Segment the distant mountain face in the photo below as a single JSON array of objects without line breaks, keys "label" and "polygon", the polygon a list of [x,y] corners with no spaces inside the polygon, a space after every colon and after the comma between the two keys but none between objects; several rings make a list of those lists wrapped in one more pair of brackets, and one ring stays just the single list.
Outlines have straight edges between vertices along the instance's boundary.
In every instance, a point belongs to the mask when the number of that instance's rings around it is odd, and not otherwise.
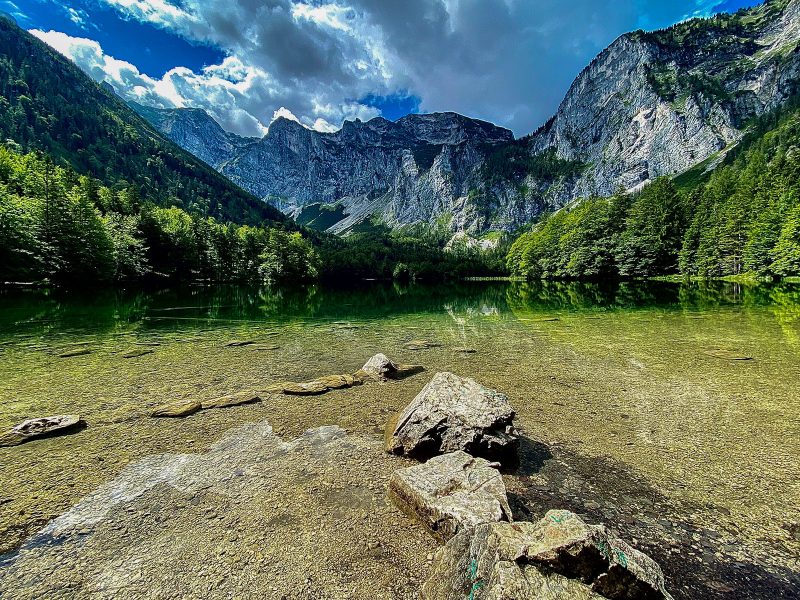
[{"label": "distant mountain face", "polygon": [[712,165],[737,143],[748,120],[778,106],[794,93],[800,72],[800,0],[768,0],[763,5],[731,15],[688,21],[659,32],[635,32],[621,36],[576,78],[554,117],[535,133],[516,141],[508,130],[452,113],[407,116],[394,123],[378,117],[366,123],[349,121],[336,133],[318,133],[286,119],[276,120],[262,140],[244,139],[224,132],[207,114],[197,110],[141,111],[160,131],[222,172],[240,186],[303,221],[323,210],[330,231],[341,232],[370,217],[393,226],[416,223],[444,223],[454,231],[513,230],[537,217],[544,209],[557,209],[580,197],[635,190],[658,176],[678,174],[705,161]]},{"label": "distant mountain face", "polygon": [[225,131],[208,113],[200,109],[163,109],[150,107],[131,102],[130,104],[140,115],[144,117],[163,134],[183,148],[219,171],[222,165],[245,146],[258,141],[258,138],[246,138]]},{"label": "distant mountain face", "polygon": [[175,205],[226,220],[253,224],[271,220],[286,223],[286,217],[272,207],[265,204],[165,137],[110,90],[96,83],[60,54],[16,25],[13,19],[0,15],[0,139],[14,141],[25,150],[43,150],[58,163],[67,163],[79,173],[95,176],[109,186],[133,184],[140,190],[143,198],[162,205]]}]

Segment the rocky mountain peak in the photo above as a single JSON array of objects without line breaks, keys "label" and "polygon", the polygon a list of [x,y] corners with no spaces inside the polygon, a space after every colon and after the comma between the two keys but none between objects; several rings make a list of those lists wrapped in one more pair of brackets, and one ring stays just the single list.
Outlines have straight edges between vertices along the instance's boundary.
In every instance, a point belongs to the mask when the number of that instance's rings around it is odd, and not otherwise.
[{"label": "rocky mountain peak", "polygon": [[330,230],[342,231],[374,215],[389,226],[413,223],[447,222],[454,231],[513,230],[537,217],[544,210],[555,210],[581,197],[612,194],[620,189],[635,190],[658,177],[676,175],[703,163],[714,166],[739,141],[747,121],[779,106],[795,93],[800,76],[800,0],[767,0],[761,5],[737,13],[686,21],[661,31],[638,31],[622,35],[596,57],[575,79],[554,116],[536,132],[517,141],[508,129],[450,112],[408,115],[394,122],[381,118],[345,122],[340,130],[329,134],[312,131],[289,119],[277,119],[261,141],[242,140],[213,128],[187,124],[186,114],[177,112],[174,120],[149,117],[167,135],[217,168],[242,187],[296,215],[310,205],[331,204],[329,213],[343,216]]}]

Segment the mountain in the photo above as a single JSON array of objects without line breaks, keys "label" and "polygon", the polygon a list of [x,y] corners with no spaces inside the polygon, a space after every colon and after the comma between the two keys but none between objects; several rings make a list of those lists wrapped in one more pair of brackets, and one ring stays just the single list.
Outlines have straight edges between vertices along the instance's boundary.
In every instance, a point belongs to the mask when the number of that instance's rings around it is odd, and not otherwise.
[{"label": "mountain", "polygon": [[160,132],[189,152],[215,168],[220,169],[224,163],[248,145],[259,141],[258,138],[246,138],[227,132],[207,113],[201,109],[164,109],[146,106],[133,102],[129,102],[132,108],[151,123]]},{"label": "mountain", "polygon": [[318,133],[283,118],[274,122],[264,139],[233,141],[195,111],[179,110],[153,121],[162,132],[207,160],[233,181],[303,222],[321,222],[333,232],[342,232],[370,218],[391,226],[418,223],[446,224],[451,230],[481,233],[491,230],[513,231],[546,211],[561,208],[578,198],[636,190],[658,177],[678,175],[701,164],[713,168],[744,135],[749,121],[774,109],[795,93],[800,72],[800,0],[768,0],[761,6],[707,19],[694,19],[657,32],[638,31],[621,36],[591,62],[575,80],[555,114],[541,129],[517,141],[503,128],[451,113],[410,115],[394,123],[379,118],[366,122],[346,122],[338,133]]},{"label": "mountain", "polygon": [[675,175],[711,158],[712,163],[738,142],[749,120],[778,107],[795,92],[800,66],[800,2],[796,0],[770,0],[754,9],[684,22],[665,30],[649,33],[640,31],[622,36],[590,63],[575,80],[552,120],[526,140],[532,154],[552,147],[561,158],[580,161],[588,166],[580,176],[558,195],[560,203],[587,195],[609,195],[620,189],[636,189],[656,177]]},{"label": "mountain", "polygon": [[70,167],[79,173],[94,176],[107,185],[117,188],[134,185],[141,196],[164,206],[174,205],[192,212],[241,223],[257,224],[267,221],[286,223],[286,218],[281,213],[235,185],[206,164],[165,137],[105,86],[97,84],[71,62],[42,42],[17,26],[13,19],[0,16],[0,139],[13,141],[24,151],[42,151],[59,163]]},{"label": "mountain", "polygon": [[375,214],[389,225],[433,221],[448,212],[464,212],[460,206],[471,190],[481,183],[477,168],[482,164],[489,148],[512,141],[514,136],[509,130],[453,113],[409,115],[394,123],[379,117],[366,122],[348,120],[339,132],[329,133],[313,131],[290,119],[279,118],[272,123],[267,134],[260,140],[230,137],[203,111],[183,109],[154,111],[135,106],[161,131],[185,148],[191,150],[243,188],[272,203],[302,222],[312,222],[309,216],[327,208],[339,214],[339,219],[327,223],[333,232],[341,232]]}]

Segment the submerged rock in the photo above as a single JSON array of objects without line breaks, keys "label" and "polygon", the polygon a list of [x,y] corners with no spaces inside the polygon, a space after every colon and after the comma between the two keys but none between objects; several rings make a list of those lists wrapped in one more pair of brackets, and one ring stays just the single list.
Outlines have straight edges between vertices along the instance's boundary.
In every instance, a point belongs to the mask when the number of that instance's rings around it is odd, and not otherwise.
[{"label": "submerged rock", "polygon": [[399,470],[392,474],[389,485],[389,497],[402,510],[422,522],[440,541],[446,541],[460,531],[473,528],[480,524],[512,519],[502,476],[493,463],[459,451],[432,458],[426,463]]},{"label": "submerged rock", "polygon": [[280,349],[280,346],[276,345],[265,345],[260,344],[256,345],[253,345],[252,348],[253,350],[262,351],[272,351]]},{"label": "submerged rock", "polygon": [[513,426],[514,412],[504,394],[480,385],[474,380],[445,372],[436,374],[399,416],[395,424],[391,423],[387,426],[386,451],[422,459],[439,454],[462,450],[474,456],[479,456],[511,465],[517,461],[518,441],[517,433]]},{"label": "submerged rock", "polygon": [[225,344],[225,347],[242,347],[256,344],[257,342],[254,340],[234,340]]},{"label": "submerged rock", "polygon": [[154,350],[150,349],[136,349],[122,354],[122,357],[127,359],[130,358],[135,358],[147,355],[154,353]]},{"label": "submerged rock", "polygon": [[93,350],[86,348],[76,349],[68,351],[63,352],[58,355],[60,358],[64,358],[81,356],[91,354]]},{"label": "submerged rock", "polygon": [[34,439],[68,432],[84,426],[85,422],[77,415],[57,415],[26,420],[0,435],[0,446],[15,446]]},{"label": "submerged rock", "polygon": [[321,394],[328,391],[330,389],[328,385],[320,381],[313,381],[300,383],[288,382],[281,384],[281,392],[288,395],[312,395]]},{"label": "submerged rock", "polygon": [[319,378],[316,380],[327,386],[328,389],[341,389],[348,388],[361,383],[361,380],[355,378],[353,375],[346,374],[344,375],[332,375]]},{"label": "submerged rock", "polygon": [[262,400],[259,395],[252,392],[238,392],[240,393],[228,395],[201,402],[201,409],[203,410],[236,406],[246,404],[261,402]]},{"label": "submerged rock", "polygon": [[355,373],[356,377],[371,378],[381,380],[392,379],[399,380],[424,371],[425,369],[420,365],[399,364],[395,363],[383,354],[379,353],[368,360],[360,370]]},{"label": "submerged rock", "polygon": [[433,342],[426,340],[412,340],[406,343],[402,346],[408,350],[420,350],[441,347],[441,344]]},{"label": "submerged rock", "polygon": [[191,415],[200,410],[202,406],[201,402],[199,400],[189,399],[182,399],[159,407],[152,412],[152,417],[182,417]]},{"label": "submerged rock", "polygon": [[729,349],[711,349],[704,351],[704,354],[718,359],[734,361],[750,361],[754,358]]},{"label": "submerged rock", "polygon": [[473,533],[466,531],[459,533],[437,552],[433,570],[422,591],[423,599],[438,600],[469,596],[475,600],[505,598],[520,600],[609,598],[613,600],[672,600],[665,589],[663,573],[657,563],[612,534],[603,525],[588,525],[570,511],[549,511],[540,522],[495,523],[479,525]]}]

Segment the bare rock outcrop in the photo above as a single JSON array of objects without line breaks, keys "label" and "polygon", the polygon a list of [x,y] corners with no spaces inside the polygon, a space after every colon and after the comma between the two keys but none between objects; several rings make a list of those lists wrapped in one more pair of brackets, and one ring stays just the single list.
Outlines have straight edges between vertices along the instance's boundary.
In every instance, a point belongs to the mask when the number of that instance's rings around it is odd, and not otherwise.
[{"label": "bare rock outcrop", "polygon": [[474,532],[460,532],[437,552],[433,570],[422,591],[422,597],[428,600],[447,600],[458,597],[469,597],[475,600],[502,599],[527,600],[607,599],[616,600],[672,600],[665,588],[663,572],[655,561],[618,538],[603,525],[589,525],[568,510],[549,511],[540,522],[491,523],[478,526]]},{"label": "bare rock outcrop", "polygon": [[391,477],[389,485],[389,497],[403,511],[422,522],[440,541],[446,541],[462,530],[470,530],[481,524],[512,519],[503,479],[495,464],[480,458],[475,458],[461,451],[432,458],[425,463],[396,471]]},{"label": "bare rock outcrop", "polygon": [[504,394],[483,386],[472,379],[445,372],[437,373],[397,418],[387,426],[386,447],[389,452],[423,459],[440,454],[461,450],[469,454],[511,465],[517,462],[518,438],[513,422],[515,414]]}]

